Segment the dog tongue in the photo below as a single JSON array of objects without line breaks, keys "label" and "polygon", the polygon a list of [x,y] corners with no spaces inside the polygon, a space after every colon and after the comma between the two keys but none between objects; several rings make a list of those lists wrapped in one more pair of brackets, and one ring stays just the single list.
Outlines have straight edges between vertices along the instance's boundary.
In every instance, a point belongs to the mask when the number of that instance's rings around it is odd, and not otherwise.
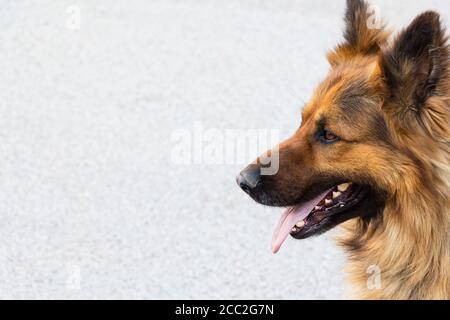
[{"label": "dog tongue", "polygon": [[306,218],[314,208],[332,189],[330,189],[311,200],[303,203],[294,207],[290,207],[284,211],[275,229],[272,239],[272,250],[275,255],[280,249],[282,245],[287,238],[291,232],[293,227],[299,222]]}]

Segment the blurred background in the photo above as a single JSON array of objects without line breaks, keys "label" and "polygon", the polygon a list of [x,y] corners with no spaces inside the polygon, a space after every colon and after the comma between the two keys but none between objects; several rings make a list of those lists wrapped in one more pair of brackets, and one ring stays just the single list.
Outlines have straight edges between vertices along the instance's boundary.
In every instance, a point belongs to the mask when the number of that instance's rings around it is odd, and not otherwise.
[{"label": "blurred background", "polygon": [[[316,0],[211,0],[29,1],[2,1],[0,12],[0,298],[31,298],[256,299],[342,299],[348,291],[344,278],[344,254],[333,242],[334,231],[320,237],[299,242],[289,239],[278,255],[271,255],[270,241],[273,228],[281,213],[280,209],[266,208],[252,202],[235,184],[235,176],[244,164],[178,164],[173,161],[174,132],[194,132],[194,123],[201,123],[205,130],[278,130],[281,139],[288,137],[300,124],[300,110],[328,69],[325,53],[342,40],[344,1]],[[403,27],[425,8],[439,10],[448,26],[449,1],[443,0],[402,1],[373,0],[379,11],[396,28]]]}]

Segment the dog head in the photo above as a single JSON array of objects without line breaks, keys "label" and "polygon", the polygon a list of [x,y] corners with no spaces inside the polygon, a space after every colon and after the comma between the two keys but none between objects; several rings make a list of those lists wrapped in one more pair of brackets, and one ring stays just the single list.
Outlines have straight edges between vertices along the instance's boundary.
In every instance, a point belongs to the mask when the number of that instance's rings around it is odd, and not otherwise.
[{"label": "dog head", "polygon": [[[273,248],[275,253],[289,234],[296,238],[301,239],[322,233],[347,220],[358,217],[368,219],[382,213],[386,201],[395,194],[400,183],[407,188],[418,183],[426,183],[427,177],[421,173],[421,156],[417,149],[434,148],[428,141],[449,140],[448,134],[449,112],[448,108],[449,54],[445,33],[438,14],[430,11],[420,15],[388,45],[389,32],[382,28],[370,28],[370,8],[364,0],[347,0],[345,41],[327,55],[331,66],[328,76],[317,88],[312,98],[303,109],[301,125],[293,136],[243,170],[236,179],[241,188],[259,203],[271,206],[287,207],[274,235]],[[279,171],[273,175],[261,175],[261,169],[267,161],[267,157],[279,159]]]}]

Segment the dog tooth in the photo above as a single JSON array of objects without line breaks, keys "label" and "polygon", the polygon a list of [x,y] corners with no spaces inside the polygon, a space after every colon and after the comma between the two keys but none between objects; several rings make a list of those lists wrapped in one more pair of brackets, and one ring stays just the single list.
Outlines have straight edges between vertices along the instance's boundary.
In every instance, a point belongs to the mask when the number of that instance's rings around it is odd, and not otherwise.
[{"label": "dog tooth", "polygon": [[340,205],[341,209],[342,208],[346,206],[343,204]]},{"label": "dog tooth", "polygon": [[305,223],[303,220],[299,222],[296,224],[296,227],[300,228],[304,227]]},{"label": "dog tooth", "polygon": [[329,205],[333,203],[333,201],[328,199],[325,199],[325,205]]},{"label": "dog tooth", "polygon": [[294,232],[298,231],[297,230],[296,226],[295,228],[294,226],[291,231]]},{"label": "dog tooth", "polygon": [[333,192],[333,199],[335,199],[339,197],[342,193],[340,192]]},{"label": "dog tooth", "polygon": [[350,185],[350,183],[346,183],[339,185],[338,188],[339,191],[342,192],[346,191]]},{"label": "dog tooth", "polygon": [[320,210],[321,208],[321,206],[315,206],[314,210],[315,209],[316,210]]}]

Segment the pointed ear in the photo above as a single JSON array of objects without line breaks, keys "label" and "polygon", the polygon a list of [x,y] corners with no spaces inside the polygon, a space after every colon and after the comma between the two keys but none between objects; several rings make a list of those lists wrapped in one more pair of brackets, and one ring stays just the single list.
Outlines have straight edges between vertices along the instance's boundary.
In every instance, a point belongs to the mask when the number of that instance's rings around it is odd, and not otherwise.
[{"label": "pointed ear", "polygon": [[376,10],[363,0],[347,0],[347,7],[345,15],[345,25],[346,23],[344,34],[345,41],[341,44],[333,51],[328,54],[328,59],[332,66],[335,66],[358,55],[362,55],[375,54],[379,52],[382,44],[384,44],[389,36],[389,32],[385,30],[383,23],[377,23]]},{"label": "pointed ear", "polygon": [[[439,14],[431,10],[418,16],[407,29],[400,33],[391,47],[383,52],[380,56],[380,69],[388,92],[384,108],[389,114],[397,119],[403,128],[411,128],[411,121],[417,120],[428,129],[434,126],[441,126],[448,127],[449,108],[447,104],[449,100],[449,86],[450,82],[449,71],[449,63],[450,53],[445,30],[441,24]],[[436,121],[443,117],[444,123],[430,123]]]}]

